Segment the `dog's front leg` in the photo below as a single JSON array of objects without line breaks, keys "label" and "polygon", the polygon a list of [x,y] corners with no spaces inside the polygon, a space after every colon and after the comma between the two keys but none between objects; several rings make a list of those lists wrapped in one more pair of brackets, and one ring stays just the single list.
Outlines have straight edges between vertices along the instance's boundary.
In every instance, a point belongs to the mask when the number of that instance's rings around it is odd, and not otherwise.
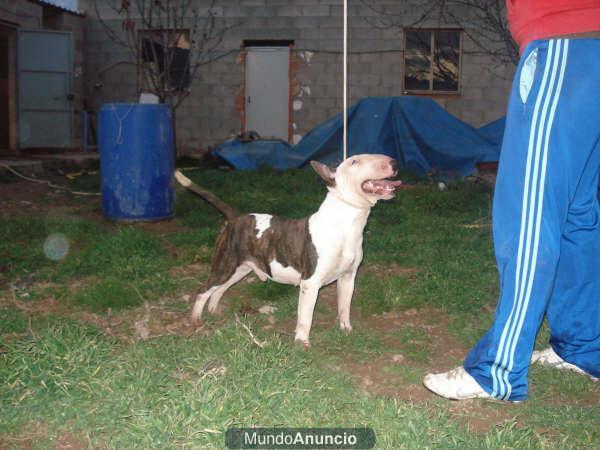
[{"label": "dog's front leg", "polygon": [[354,288],[356,270],[343,275],[337,280],[337,292],[338,314],[338,321],[341,330],[347,331],[351,331],[352,327],[350,323],[350,309]]},{"label": "dog's front leg", "polygon": [[298,316],[295,337],[295,342],[304,346],[309,347],[309,336],[314,309],[318,295],[320,284],[302,281],[300,284],[300,291],[298,309]]}]

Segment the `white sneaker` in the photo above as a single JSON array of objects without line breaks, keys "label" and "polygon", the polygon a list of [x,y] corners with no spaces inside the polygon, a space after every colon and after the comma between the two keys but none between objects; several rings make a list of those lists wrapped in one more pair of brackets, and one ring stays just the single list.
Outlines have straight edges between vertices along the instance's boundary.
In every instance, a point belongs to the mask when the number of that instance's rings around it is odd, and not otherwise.
[{"label": "white sneaker", "polygon": [[491,397],[464,368],[461,366],[447,372],[436,374],[429,374],[424,377],[423,382],[425,387],[436,394],[449,399],[458,400],[477,398],[489,398]]},{"label": "white sneaker", "polygon": [[541,351],[534,351],[532,354],[531,363],[537,362],[545,366],[551,367],[564,370],[568,370],[587,376],[592,379],[593,382],[597,382],[599,379],[586,372],[582,369],[564,360],[554,351],[552,347],[550,347]]}]

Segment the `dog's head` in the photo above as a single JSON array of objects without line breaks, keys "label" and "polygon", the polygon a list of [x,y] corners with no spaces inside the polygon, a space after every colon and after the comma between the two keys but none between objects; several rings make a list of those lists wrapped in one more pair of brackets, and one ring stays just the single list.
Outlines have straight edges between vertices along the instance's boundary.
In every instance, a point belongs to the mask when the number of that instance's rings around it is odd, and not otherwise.
[{"label": "dog's head", "polygon": [[326,183],[330,191],[349,203],[359,207],[371,207],[379,200],[388,200],[394,197],[396,188],[402,183],[398,180],[391,180],[390,178],[396,176],[398,167],[396,160],[385,155],[373,154],[362,154],[349,157],[334,170],[324,164],[311,160],[312,167]]}]

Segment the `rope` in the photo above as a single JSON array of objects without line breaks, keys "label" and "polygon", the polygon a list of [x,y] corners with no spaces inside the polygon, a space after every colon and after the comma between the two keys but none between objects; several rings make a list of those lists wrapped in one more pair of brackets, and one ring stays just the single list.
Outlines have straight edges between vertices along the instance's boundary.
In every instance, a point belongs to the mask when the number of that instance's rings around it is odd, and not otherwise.
[{"label": "rope", "polygon": [[347,45],[348,36],[347,35],[348,13],[347,0],[344,0],[343,17],[343,160],[346,160],[347,156],[347,56],[348,52]]},{"label": "rope", "polygon": [[123,144],[123,122],[132,110],[135,105],[135,104],[132,103],[126,113],[121,117],[118,116],[116,109],[114,105],[112,107],[113,113],[115,116],[117,120],[118,127],[118,131],[116,140],[116,144],[119,145]]},{"label": "rope", "polygon": [[28,177],[22,174],[11,167],[3,163],[0,163],[0,166],[3,167],[17,176],[28,181],[46,185],[52,188],[69,192],[76,195],[93,196],[97,196],[101,194],[99,193],[88,192],[76,191],[72,190],[64,186],[56,185],[46,180],[42,180]]}]

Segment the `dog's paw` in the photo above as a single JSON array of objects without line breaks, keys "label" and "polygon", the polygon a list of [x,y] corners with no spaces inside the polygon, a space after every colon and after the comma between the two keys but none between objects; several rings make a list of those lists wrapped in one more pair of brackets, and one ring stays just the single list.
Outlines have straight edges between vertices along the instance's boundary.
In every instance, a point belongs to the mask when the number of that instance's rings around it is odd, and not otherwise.
[{"label": "dog's paw", "polygon": [[341,331],[346,332],[348,333],[352,331],[352,327],[350,323],[349,322],[345,323],[344,322],[340,322],[339,327]]},{"label": "dog's paw", "polygon": [[310,347],[310,341],[297,338],[296,338],[294,342],[296,346],[297,346],[304,350],[308,350]]},{"label": "dog's paw", "polygon": [[191,315],[190,319],[190,323],[195,327],[199,327],[201,325],[202,321],[199,315]]}]

